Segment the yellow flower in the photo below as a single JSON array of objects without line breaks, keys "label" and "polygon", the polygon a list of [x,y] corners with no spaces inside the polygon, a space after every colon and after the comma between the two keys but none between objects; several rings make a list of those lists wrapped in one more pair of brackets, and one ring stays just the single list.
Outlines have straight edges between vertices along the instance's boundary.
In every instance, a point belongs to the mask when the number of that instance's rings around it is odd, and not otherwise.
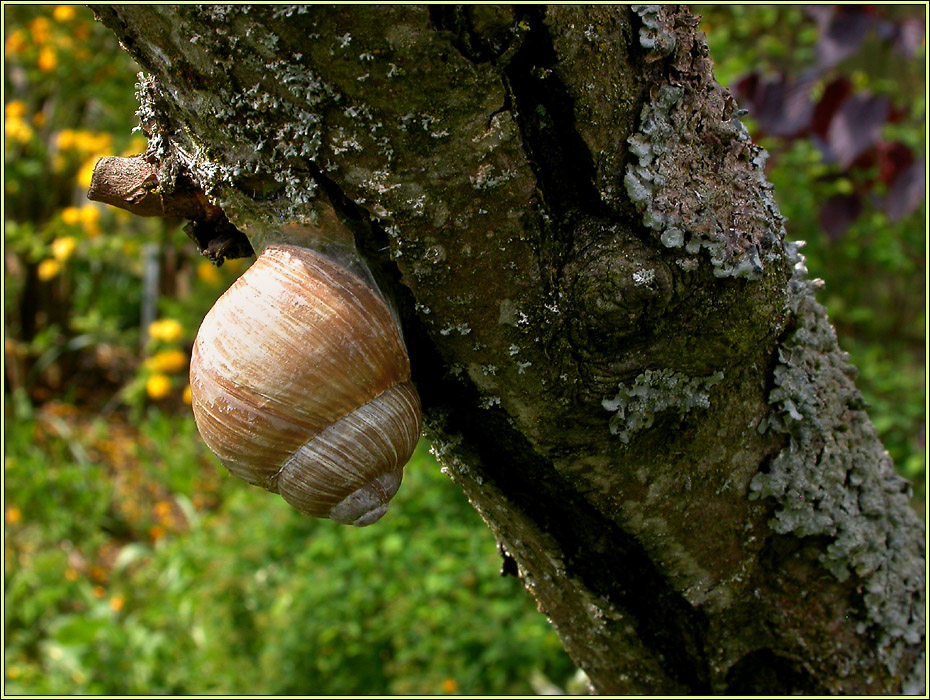
[{"label": "yellow flower", "polygon": [[53,241],[51,246],[54,259],[63,263],[72,255],[76,247],[76,240],[70,236],[57,238]]},{"label": "yellow flower", "polygon": [[187,385],[183,391],[182,395],[182,399],[185,404],[190,405],[192,404],[192,393],[191,386]]},{"label": "yellow flower", "polygon": [[85,226],[89,224],[98,222],[100,217],[100,209],[92,204],[84,204],[79,211],[81,221]]},{"label": "yellow flower", "polygon": [[86,154],[109,154],[112,150],[112,135],[104,132],[98,133],[86,130],[63,129],[59,134],[57,140],[57,145],[60,150],[76,150]]},{"label": "yellow flower", "polygon": [[75,147],[77,134],[74,130],[69,129],[65,129],[58,133],[56,142],[59,149],[62,150],[69,150]]},{"label": "yellow flower", "polygon": [[125,598],[122,594],[118,594],[110,599],[109,606],[113,612],[119,612],[123,609],[125,602]]},{"label": "yellow flower", "polygon": [[153,322],[149,325],[148,332],[150,337],[157,340],[170,343],[178,340],[181,336],[183,332],[183,328],[177,320],[168,318],[170,319],[161,319]]},{"label": "yellow flower", "polygon": [[38,266],[37,273],[40,280],[47,281],[58,275],[61,270],[61,266],[58,261],[50,258],[41,261]]},{"label": "yellow flower", "polygon": [[94,597],[99,599],[103,598],[106,592],[102,586],[96,586],[91,590]]},{"label": "yellow flower", "polygon": [[171,382],[170,378],[162,374],[155,374],[148,378],[146,382],[146,391],[149,397],[155,400],[159,400],[169,396],[171,389]]},{"label": "yellow flower", "polygon": [[6,119],[15,119],[24,117],[27,111],[25,103],[19,100],[11,100],[5,104],[5,108],[4,112]]},{"label": "yellow flower", "polygon": [[26,38],[26,32],[22,29],[17,29],[6,39],[5,46],[5,56],[9,58],[10,57],[20,53],[25,48],[27,43]]},{"label": "yellow flower", "polygon": [[78,173],[77,178],[78,184],[84,189],[90,188],[93,172],[99,159],[97,155],[85,161]]},{"label": "yellow flower", "polygon": [[57,55],[54,49],[49,46],[45,46],[40,49],[38,61],[38,67],[44,72],[52,72],[58,65]]},{"label": "yellow flower", "polygon": [[213,285],[219,284],[221,278],[218,270],[212,263],[205,261],[203,261],[198,264],[197,271],[197,275],[200,280],[208,284]]},{"label": "yellow flower", "polygon": [[22,515],[20,509],[14,506],[10,506],[12,507],[7,508],[5,515],[5,519],[8,524],[12,524],[20,521]]},{"label": "yellow flower", "polygon": [[4,128],[5,136],[19,143],[26,143],[33,137],[33,130],[25,121],[20,118],[13,118],[11,119],[6,119],[4,123]]},{"label": "yellow flower", "polygon": [[452,678],[448,678],[443,680],[441,686],[443,692],[449,694],[456,693],[458,689],[458,685],[456,681]]},{"label": "yellow flower", "polygon": [[62,222],[70,226],[77,226],[81,221],[81,210],[76,207],[67,207],[61,211]]},{"label": "yellow flower", "polygon": [[65,577],[67,581],[73,582],[79,579],[79,575],[78,571],[73,568],[69,567],[65,573]]},{"label": "yellow flower", "polygon": [[96,133],[88,131],[79,132],[78,147],[89,153],[110,153],[112,150],[112,135],[105,132]]},{"label": "yellow flower", "polygon": [[52,14],[54,19],[59,22],[67,22],[75,18],[75,10],[73,5],[57,5],[54,9]]},{"label": "yellow flower", "polygon": [[169,374],[179,372],[188,367],[188,359],[185,352],[178,350],[171,350],[158,353],[145,361],[145,366],[150,370],[157,373],[167,373]]},{"label": "yellow flower", "polygon": [[50,34],[51,22],[47,17],[41,16],[36,18],[30,23],[29,28],[33,39],[36,44],[41,45],[47,43],[52,35]]},{"label": "yellow flower", "polygon": [[100,233],[99,218],[100,220],[100,209],[92,204],[86,204],[79,209],[79,217],[85,232],[89,238],[96,238]]},{"label": "yellow flower", "polygon": [[40,128],[45,125],[47,119],[45,113],[41,112],[36,112],[32,118],[32,122],[35,127]]}]

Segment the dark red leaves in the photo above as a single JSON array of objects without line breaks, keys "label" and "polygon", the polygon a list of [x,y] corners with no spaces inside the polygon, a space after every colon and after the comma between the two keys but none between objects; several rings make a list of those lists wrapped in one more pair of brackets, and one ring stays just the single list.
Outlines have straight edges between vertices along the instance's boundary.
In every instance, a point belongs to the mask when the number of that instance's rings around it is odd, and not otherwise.
[{"label": "dark red leaves", "polygon": [[887,97],[861,94],[852,96],[845,100],[829,124],[825,141],[821,146],[825,162],[837,162],[842,169],[847,169],[863,154],[876,147],[880,140],[881,130],[888,118],[890,103]]},{"label": "dark red leaves", "polygon": [[876,150],[878,158],[879,172],[879,179],[887,185],[892,183],[901,173],[911,165],[914,160],[914,155],[910,148],[901,142],[881,143]]},{"label": "dark red leaves", "polygon": [[881,203],[881,207],[892,221],[896,221],[902,218],[918,207],[923,198],[925,191],[925,165],[923,155],[908,166],[897,173],[891,184],[887,193]]},{"label": "dark red leaves", "polygon": [[830,123],[843,103],[852,93],[852,82],[844,76],[840,76],[827,85],[821,98],[814,110],[811,127],[812,132],[826,142]]},{"label": "dark red leaves", "polygon": [[814,109],[809,93],[813,82],[808,80],[796,80],[787,76],[778,76],[764,79],[756,74],[750,74],[737,83],[732,91],[743,107],[748,108],[764,134],[788,138],[800,136],[808,130]]},{"label": "dark red leaves", "polygon": [[[824,162],[833,164],[840,170],[828,179],[847,178],[855,184],[853,193],[832,196],[824,203],[820,213],[820,221],[829,237],[834,240],[842,236],[861,213],[864,199],[872,201],[894,221],[904,217],[920,205],[925,192],[925,171],[923,158],[916,158],[909,147],[899,142],[885,142],[882,137],[883,126],[905,119],[909,111],[894,106],[888,97],[855,90],[850,78],[831,70],[861,50],[867,37],[874,31],[879,41],[906,55],[913,55],[924,42],[924,25],[912,17],[895,20],[883,16],[881,8],[873,5],[840,6],[832,5],[812,5],[804,9],[819,28],[816,63],[800,77],[786,75],[764,76],[756,71],[744,77],[731,88],[735,97],[759,125],[756,136],[773,136],[788,140],[809,138],[822,153]],[[825,78],[828,71],[834,74],[816,101],[811,96],[812,87]],[[872,195],[871,191],[880,184],[888,188],[882,196]]]},{"label": "dark red leaves", "polygon": [[821,225],[831,240],[838,240],[859,216],[862,210],[862,202],[860,197],[854,193],[849,195],[834,195],[827,200],[822,207],[819,216]]},{"label": "dark red leaves", "polygon": [[925,27],[921,21],[915,18],[908,18],[900,22],[892,25],[891,33],[896,49],[906,56],[913,56],[921,47],[924,41]]},{"label": "dark red leaves", "polygon": [[874,12],[874,7],[861,5],[854,6],[827,6],[831,11],[820,23],[820,36],[817,46],[817,62],[819,67],[824,69],[837,65],[857,52],[869,31],[875,27],[876,19]]}]

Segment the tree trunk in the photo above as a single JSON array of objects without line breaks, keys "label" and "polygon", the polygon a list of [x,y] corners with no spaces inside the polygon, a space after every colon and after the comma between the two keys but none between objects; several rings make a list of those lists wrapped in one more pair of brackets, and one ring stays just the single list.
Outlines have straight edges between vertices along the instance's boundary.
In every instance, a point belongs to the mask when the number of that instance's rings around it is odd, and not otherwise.
[{"label": "tree trunk", "polygon": [[670,6],[213,6],[150,4],[94,7],[147,73],[140,82],[140,115],[165,198],[193,182],[258,249],[285,223],[318,223],[331,207],[351,227],[362,255],[399,308],[424,409],[427,436],[449,475],[469,496],[595,690],[604,693],[917,693],[923,686],[924,593],[923,526],[908,505],[908,485],[896,475],[864,411],[848,358],[840,349],[795,245],[785,244],[783,223],[763,172],[765,155],[748,137],[729,94],[717,84],[696,17]]}]

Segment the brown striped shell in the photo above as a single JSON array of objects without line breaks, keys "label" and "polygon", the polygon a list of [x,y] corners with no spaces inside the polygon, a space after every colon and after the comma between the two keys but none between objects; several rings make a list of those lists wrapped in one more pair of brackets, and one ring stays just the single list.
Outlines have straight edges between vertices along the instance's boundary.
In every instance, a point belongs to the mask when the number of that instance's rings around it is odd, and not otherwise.
[{"label": "brown striped shell", "polygon": [[193,346],[190,374],[193,413],[202,438],[233,475],[276,493],[304,514],[361,526],[378,521],[401,484],[403,467],[416,447],[421,425],[419,396],[410,380],[410,363],[400,332],[385,302],[366,282],[337,263],[306,248],[287,245],[268,246],[252,266],[224,294],[205,317]]}]

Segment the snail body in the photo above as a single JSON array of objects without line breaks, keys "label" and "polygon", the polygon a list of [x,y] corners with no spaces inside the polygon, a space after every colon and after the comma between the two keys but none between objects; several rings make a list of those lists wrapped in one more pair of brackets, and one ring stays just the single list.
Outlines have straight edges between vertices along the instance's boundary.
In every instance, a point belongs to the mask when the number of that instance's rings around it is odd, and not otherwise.
[{"label": "snail body", "polygon": [[192,351],[190,375],[193,415],[204,441],[232,474],[280,495],[297,510],[309,515],[363,527],[380,519],[400,485],[404,467],[418,442],[421,424],[419,397],[410,379],[410,364],[401,333],[385,301],[365,280],[329,258],[297,245],[272,244],[266,247],[255,262],[216,303],[202,322]]}]

